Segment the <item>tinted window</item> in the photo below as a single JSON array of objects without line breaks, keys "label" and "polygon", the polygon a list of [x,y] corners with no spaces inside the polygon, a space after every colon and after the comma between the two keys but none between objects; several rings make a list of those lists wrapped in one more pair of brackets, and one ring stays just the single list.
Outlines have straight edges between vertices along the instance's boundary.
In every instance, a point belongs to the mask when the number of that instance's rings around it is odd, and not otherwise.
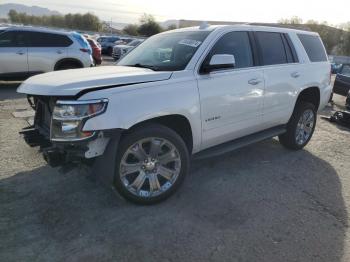
[{"label": "tinted window", "polygon": [[283,64],[288,62],[287,57],[287,56],[283,42],[282,36],[280,33],[268,32],[256,32],[256,36],[258,43],[260,47],[261,57],[263,65]]},{"label": "tinted window", "polygon": [[8,31],[10,32],[6,32],[0,35],[0,47],[22,47],[26,46],[26,38],[23,32],[17,31]]},{"label": "tinted window", "polygon": [[63,35],[50,33],[34,32],[26,32],[29,34],[30,44],[31,47],[67,47],[71,45],[72,44],[72,40],[70,40],[67,36]]},{"label": "tinted window", "polygon": [[327,56],[321,40],[319,36],[310,35],[302,34],[298,34],[298,36],[301,42],[304,47],[307,54],[311,62],[314,62],[327,61]]},{"label": "tinted window", "polygon": [[253,66],[253,58],[250,44],[249,37],[247,32],[230,32],[223,36],[218,41],[213,47],[208,57],[204,63],[209,63],[211,57],[216,54],[230,54],[234,55],[236,64],[235,67],[238,68],[250,67]]},{"label": "tinted window", "polygon": [[340,74],[347,76],[350,76],[350,65],[343,65],[342,69],[341,70]]}]

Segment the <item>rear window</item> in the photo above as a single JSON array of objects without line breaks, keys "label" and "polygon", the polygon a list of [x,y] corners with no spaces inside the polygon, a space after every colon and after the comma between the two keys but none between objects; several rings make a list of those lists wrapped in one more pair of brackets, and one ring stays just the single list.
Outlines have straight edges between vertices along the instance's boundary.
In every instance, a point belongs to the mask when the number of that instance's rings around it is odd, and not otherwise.
[{"label": "rear window", "polygon": [[260,49],[261,57],[263,65],[268,65],[283,64],[288,63],[287,55],[284,44],[282,36],[280,33],[270,32],[257,32],[255,33]]},{"label": "rear window", "polygon": [[28,36],[29,34],[30,47],[67,47],[71,45],[73,43],[71,39],[70,39],[65,35],[55,34],[51,33],[35,32],[27,32]]},{"label": "rear window", "polygon": [[311,62],[318,62],[327,61],[327,56],[323,45],[321,40],[319,36],[302,34],[298,34],[298,36]]}]

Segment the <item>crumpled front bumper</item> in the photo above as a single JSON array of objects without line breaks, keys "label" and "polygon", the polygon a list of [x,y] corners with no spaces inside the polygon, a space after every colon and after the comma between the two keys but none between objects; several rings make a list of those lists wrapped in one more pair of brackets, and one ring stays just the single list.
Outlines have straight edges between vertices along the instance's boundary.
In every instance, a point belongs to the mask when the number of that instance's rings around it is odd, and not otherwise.
[{"label": "crumpled front bumper", "polygon": [[29,146],[34,147],[39,147],[42,153],[44,158],[49,165],[53,167],[62,166],[66,164],[72,163],[76,163],[87,162],[99,156],[103,155],[106,148],[111,138],[118,136],[119,139],[119,132],[114,131],[103,131],[97,132],[97,134],[88,140],[71,142],[53,142],[51,141],[37,129],[33,126],[30,126],[23,129],[20,133],[23,137],[25,141]]}]

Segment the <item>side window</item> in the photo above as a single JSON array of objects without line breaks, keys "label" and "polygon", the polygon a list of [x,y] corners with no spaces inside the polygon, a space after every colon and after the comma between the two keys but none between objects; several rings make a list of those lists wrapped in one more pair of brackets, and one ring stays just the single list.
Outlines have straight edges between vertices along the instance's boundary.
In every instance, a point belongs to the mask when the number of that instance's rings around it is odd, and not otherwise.
[{"label": "side window", "polygon": [[311,62],[316,62],[327,61],[327,55],[326,55],[324,47],[321,40],[319,36],[316,35],[298,34],[298,36]]},{"label": "side window", "polygon": [[26,45],[25,33],[24,35],[23,32],[19,31],[8,31],[10,32],[6,32],[0,35],[0,47],[25,47]]},{"label": "side window", "polygon": [[33,47],[67,47],[71,45],[73,43],[71,39],[64,35],[50,33],[34,32],[29,32],[30,38],[29,36],[30,42],[30,46]]},{"label": "side window", "polygon": [[288,63],[288,61],[286,51],[284,45],[282,36],[280,33],[270,32],[256,32],[255,34],[258,44],[260,48],[261,57],[263,65],[268,65],[283,64]]},{"label": "side window", "polygon": [[340,73],[341,75],[348,76],[350,77],[350,65],[343,65]]},{"label": "side window", "polygon": [[236,64],[234,68],[240,68],[251,67],[254,65],[252,52],[249,39],[248,33],[246,32],[236,31],[238,32],[231,32],[226,34],[219,39],[213,47],[205,61],[205,63],[209,63],[211,57],[216,54],[230,54],[234,55]]}]

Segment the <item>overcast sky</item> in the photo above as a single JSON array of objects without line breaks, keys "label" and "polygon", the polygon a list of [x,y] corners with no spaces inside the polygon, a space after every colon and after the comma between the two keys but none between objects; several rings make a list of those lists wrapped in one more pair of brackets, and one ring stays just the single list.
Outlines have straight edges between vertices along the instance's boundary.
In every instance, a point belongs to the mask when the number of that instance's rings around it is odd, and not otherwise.
[{"label": "overcast sky", "polygon": [[[91,12],[97,15],[104,20],[128,23],[137,22],[140,16],[144,13],[152,14],[160,21],[171,19],[217,20],[224,21],[257,22],[275,22],[282,18],[289,18],[292,16],[299,16],[305,21],[311,19],[322,21],[326,21],[332,24],[337,24],[346,22],[350,20],[350,0],[324,1],[326,0],[288,0],[290,1],[256,0],[239,1],[229,0],[170,0],[83,0],[11,0],[13,1],[0,0],[0,3],[19,3],[27,5],[36,5],[44,7],[64,13],[73,12]],[[336,3],[336,5],[332,7],[332,3]]]}]

